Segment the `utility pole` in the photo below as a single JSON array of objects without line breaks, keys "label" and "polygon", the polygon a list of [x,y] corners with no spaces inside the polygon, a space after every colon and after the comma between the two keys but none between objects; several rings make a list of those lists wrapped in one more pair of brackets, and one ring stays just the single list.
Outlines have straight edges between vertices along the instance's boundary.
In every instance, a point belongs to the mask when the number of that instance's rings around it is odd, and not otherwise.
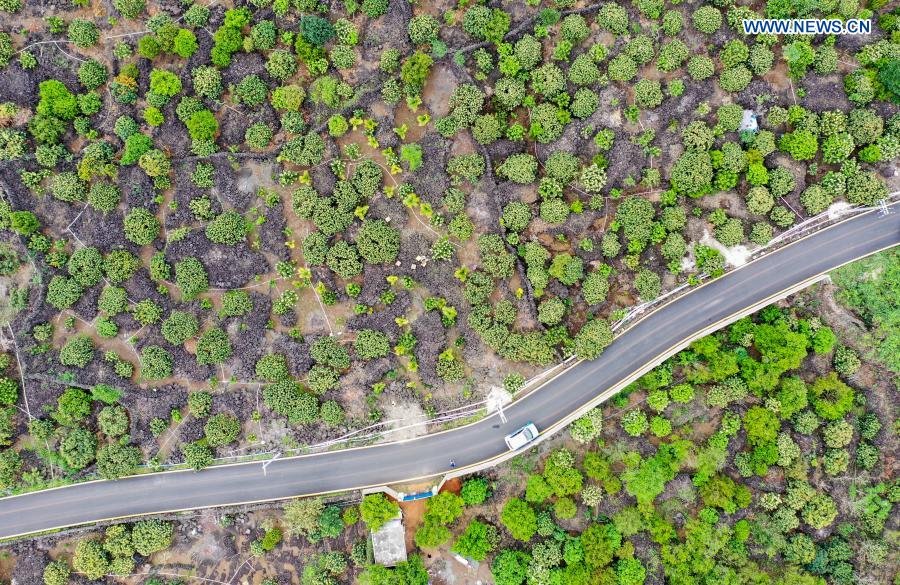
[{"label": "utility pole", "polygon": [[502,423],[505,424],[507,423],[507,419],[503,411],[503,406],[502,401],[498,401],[498,405],[499,415]]},{"label": "utility pole", "polygon": [[889,214],[890,212],[887,205],[886,200],[887,199],[880,199],[879,202],[880,213],[885,216]]}]

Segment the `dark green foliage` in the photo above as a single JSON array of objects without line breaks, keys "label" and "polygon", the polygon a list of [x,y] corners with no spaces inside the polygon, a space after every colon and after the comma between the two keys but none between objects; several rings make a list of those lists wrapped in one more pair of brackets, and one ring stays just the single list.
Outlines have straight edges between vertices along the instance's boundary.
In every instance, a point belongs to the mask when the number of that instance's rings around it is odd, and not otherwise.
[{"label": "dark green foliage", "polygon": [[97,469],[103,479],[116,479],[133,473],[135,467],[141,463],[142,459],[142,454],[140,450],[134,446],[124,445],[117,443],[113,443],[101,447],[97,453]]},{"label": "dark green foliage", "polygon": [[359,253],[367,263],[378,264],[393,262],[399,253],[400,245],[400,233],[382,220],[364,221],[357,235],[356,240]]},{"label": "dark green foliage", "polygon": [[97,249],[92,247],[77,249],[70,257],[66,267],[69,274],[76,283],[82,287],[90,287],[99,282],[102,277],[102,268],[103,258]]},{"label": "dark green foliage", "polygon": [[227,333],[221,329],[213,327],[204,332],[198,339],[196,350],[196,354],[197,362],[202,365],[213,364],[217,364],[225,361],[231,357],[232,353],[232,348]]},{"label": "dark green foliage", "polygon": [[180,261],[175,264],[175,281],[180,289],[185,300],[191,300],[207,290],[209,286],[207,273],[202,263],[197,259],[192,256]]},{"label": "dark green foliage", "polygon": [[119,284],[128,280],[137,270],[140,266],[140,260],[127,250],[114,250],[105,256],[103,267],[106,276],[110,283],[115,284]]},{"label": "dark green foliage", "polygon": [[233,442],[237,439],[241,429],[240,423],[234,415],[227,413],[220,413],[209,418],[204,427],[204,431],[208,446],[213,447],[223,446]]},{"label": "dark green foliage", "polygon": [[141,378],[148,380],[157,380],[165,378],[172,375],[173,363],[174,361],[171,354],[166,350],[158,346],[151,345],[144,348],[141,355]]},{"label": "dark green foliage", "polygon": [[246,234],[246,225],[242,216],[234,211],[226,211],[219,215],[211,222],[207,225],[205,233],[208,239],[215,243],[229,245],[234,245],[245,240]]},{"label": "dark green foliage", "polygon": [[196,335],[199,329],[199,323],[195,316],[189,313],[181,311],[173,311],[166,320],[162,323],[161,332],[164,338],[173,345],[179,346],[185,343],[189,339]]},{"label": "dark green foliage", "polygon": [[354,347],[356,354],[360,359],[367,360],[386,356],[390,350],[390,343],[388,338],[384,333],[374,330],[367,329],[359,331],[354,342]]},{"label": "dark green foliage", "polygon": [[78,335],[69,339],[60,351],[59,358],[60,363],[67,366],[71,366],[79,368],[84,368],[92,359],[94,355],[94,344],[91,338],[85,335]]},{"label": "dark green foliage", "polygon": [[198,442],[181,444],[181,448],[186,464],[193,469],[199,471],[213,463],[213,453],[208,447]]},{"label": "dark green foliage", "polygon": [[327,20],[318,16],[306,15],[301,18],[300,25],[300,29],[301,33],[306,40],[316,46],[322,46],[334,37],[336,33],[331,23]]},{"label": "dark green foliage", "polygon": [[264,356],[257,361],[255,367],[256,376],[261,379],[270,382],[279,382],[284,381],[290,378],[290,374],[286,357],[280,354],[272,354]]},{"label": "dark green foliage", "polygon": [[159,220],[151,213],[145,209],[141,208],[134,208],[124,217],[124,228],[126,238],[138,245],[146,245],[151,243],[157,236],[161,227]]}]

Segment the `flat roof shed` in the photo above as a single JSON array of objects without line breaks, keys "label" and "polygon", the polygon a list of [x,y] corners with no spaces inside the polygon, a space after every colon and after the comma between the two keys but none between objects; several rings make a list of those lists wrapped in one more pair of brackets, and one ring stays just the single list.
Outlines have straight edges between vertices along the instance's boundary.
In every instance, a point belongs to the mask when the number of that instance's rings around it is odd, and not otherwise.
[{"label": "flat roof shed", "polygon": [[389,521],[377,530],[372,532],[373,553],[375,562],[387,567],[392,567],[407,560],[407,555],[404,526],[402,520],[402,513],[395,518]]}]

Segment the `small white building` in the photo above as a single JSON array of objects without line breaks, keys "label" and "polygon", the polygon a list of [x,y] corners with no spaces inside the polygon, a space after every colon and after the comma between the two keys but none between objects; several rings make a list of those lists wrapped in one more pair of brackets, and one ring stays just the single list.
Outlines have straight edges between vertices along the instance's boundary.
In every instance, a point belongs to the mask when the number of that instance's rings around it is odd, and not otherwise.
[{"label": "small white building", "polygon": [[752,110],[744,109],[742,119],[739,128],[739,132],[743,132],[747,131],[755,133],[758,129],[757,115]]},{"label": "small white building", "polygon": [[407,555],[404,526],[402,520],[402,512],[396,517],[389,521],[377,530],[371,533],[373,548],[373,554],[375,562],[386,567],[392,567],[407,560]]}]

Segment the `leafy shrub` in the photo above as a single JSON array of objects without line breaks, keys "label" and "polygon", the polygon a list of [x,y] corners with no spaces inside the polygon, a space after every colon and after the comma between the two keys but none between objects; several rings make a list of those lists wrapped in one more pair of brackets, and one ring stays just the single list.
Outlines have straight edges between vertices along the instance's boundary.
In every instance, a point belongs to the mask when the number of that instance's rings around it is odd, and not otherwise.
[{"label": "leafy shrub", "polygon": [[93,359],[94,353],[94,344],[91,338],[85,335],[78,335],[69,339],[60,351],[59,358],[60,363],[67,366],[71,366],[79,368],[84,368]]},{"label": "leafy shrub", "polygon": [[92,47],[99,42],[99,30],[93,22],[76,18],[71,21],[67,30],[67,38],[71,41],[78,47],[84,49]]},{"label": "leafy shrub", "polygon": [[701,196],[710,190],[713,172],[712,163],[708,153],[696,151],[687,151],[679,157],[673,166],[671,180],[673,188],[679,192],[691,196]]},{"label": "leafy shrub", "polygon": [[155,215],[143,208],[134,208],[124,217],[124,229],[126,238],[133,243],[140,245],[146,245],[152,243],[159,233],[161,225]]},{"label": "leafy shrub", "polygon": [[726,69],[720,74],[719,80],[719,84],[723,90],[736,93],[744,90],[749,84],[752,79],[752,73],[743,65],[739,65],[734,67]]},{"label": "leafy shrub", "polygon": [[380,264],[392,262],[396,259],[400,248],[400,235],[399,231],[391,227],[383,220],[366,220],[358,232],[356,239],[359,253],[366,262],[372,264]]},{"label": "leafy shrub", "polygon": [[89,205],[98,211],[105,213],[112,211],[117,207],[121,200],[121,193],[118,187],[111,183],[92,183],[87,199]]},{"label": "leafy shrub", "polygon": [[204,431],[207,445],[213,448],[226,445],[235,441],[240,433],[241,428],[240,421],[233,415],[229,413],[220,413],[209,418],[204,427]]},{"label": "leafy shrub", "polygon": [[108,79],[108,72],[105,65],[93,59],[89,59],[80,65],[78,71],[78,76],[79,80],[84,87],[89,90],[95,89],[105,84]]},{"label": "leafy shrub", "polygon": [[297,69],[297,59],[288,51],[279,49],[271,52],[265,66],[266,70],[270,76],[279,81],[284,81],[296,73]]},{"label": "leafy shrub", "polygon": [[162,323],[161,332],[164,338],[173,345],[178,346],[182,345],[189,339],[195,336],[199,329],[199,323],[195,316],[189,313],[182,311],[172,311],[168,318]]},{"label": "leafy shrub", "polygon": [[513,182],[521,184],[527,184],[532,183],[536,180],[537,165],[537,161],[533,155],[526,153],[512,154],[498,167],[497,172],[499,175]]},{"label": "leafy shrub", "polygon": [[97,249],[92,247],[87,247],[74,251],[68,261],[66,267],[68,272],[72,279],[82,287],[90,287],[99,282],[102,277],[102,266],[103,258]]},{"label": "leafy shrub", "polygon": [[661,104],[663,100],[662,90],[660,82],[657,80],[642,79],[636,83],[634,87],[635,95],[635,102],[640,106],[644,108],[654,108]]},{"label": "leafy shrub", "polygon": [[252,108],[263,104],[266,100],[268,93],[268,88],[264,82],[256,74],[251,74],[242,78],[235,88],[235,95],[238,102]]},{"label": "leafy shrub", "polygon": [[196,350],[196,358],[198,363],[202,365],[217,364],[225,361],[231,357],[233,352],[231,344],[227,334],[220,328],[214,327],[204,332],[198,339]]},{"label": "leafy shrub", "polygon": [[235,245],[245,240],[246,234],[246,225],[242,216],[236,212],[229,210],[219,215],[207,225],[205,232],[207,238],[214,243],[228,245]]},{"label": "leafy shrub", "polygon": [[389,339],[384,333],[369,329],[365,329],[358,332],[354,345],[357,356],[361,359],[366,360],[383,357],[389,354],[390,348]]},{"label": "leafy shrub", "polygon": [[[326,43],[334,37],[336,33],[332,24],[327,20],[318,16],[306,15],[301,18],[300,25],[300,32],[304,39],[316,46],[320,47]],[[363,5],[363,12],[370,13],[366,9],[366,3],[364,0]],[[372,9],[370,4],[370,10]]]},{"label": "leafy shrub", "polygon": [[62,310],[70,307],[76,303],[81,297],[83,289],[74,279],[62,276],[56,275],[51,280],[48,286],[46,294],[46,301],[58,310]]},{"label": "leafy shrub", "polygon": [[715,71],[715,66],[713,62],[708,56],[702,55],[696,55],[691,57],[688,63],[687,70],[692,79],[700,81],[711,77]]},{"label": "leafy shrub", "polygon": [[711,34],[715,32],[720,28],[723,19],[720,11],[713,6],[703,5],[693,12],[692,19],[694,26],[699,31],[707,34]]},{"label": "leafy shrub", "polygon": [[257,378],[270,382],[278,382],[286,380],[290,378],[290,374],[285,356],[280,354],[270,354],[262,357],[256,363],[255,369]]},{"label": "leafy shrub", "polygon": [[192,257],[188,257],[175,264],[175,281],[182,293],[184,300],[192,300],[209,288],[208,276],[206,270],[201,262],[196,258]]},{"label": "leafy shrub", "polygon": [[626,9],[614,2],[610,2],[602,5],[597,15],[597,21],[601,28],[617,35],[627,33],[629,22],[629,16]]},{"label": "leafy shrub", "polygon": [[146,380],[157,380],[166,378],[172,375],[174,361],[172,355],[166,350],[158,346],[151,345],[146,347],[142,350],[141,359],[141,377]]}]

